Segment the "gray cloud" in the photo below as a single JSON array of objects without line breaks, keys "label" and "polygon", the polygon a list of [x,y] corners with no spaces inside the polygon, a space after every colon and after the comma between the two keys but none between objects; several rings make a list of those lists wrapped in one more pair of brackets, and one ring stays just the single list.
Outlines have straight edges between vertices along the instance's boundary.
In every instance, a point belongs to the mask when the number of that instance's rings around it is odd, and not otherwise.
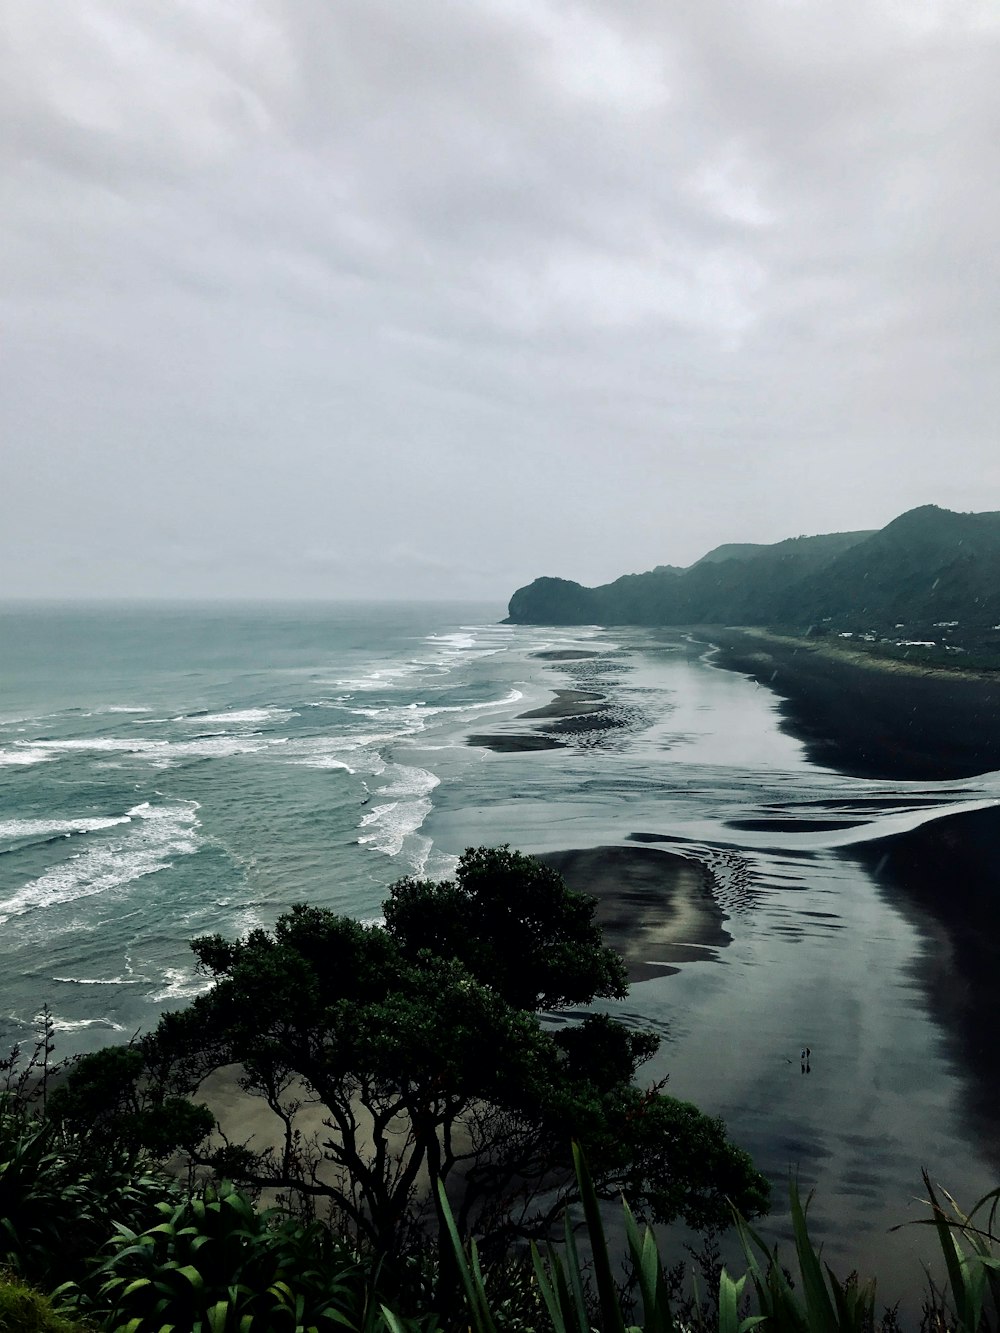
[{"label": "gray cloud", "polygon": [[51,0],[44,6],[8,6],[0,20],[2,399],[6,514],[0,543],[5,591],[20,595],[502,596],[540,572],[597,581],[664,562],[685,563],[722,540],[774,540],[791,533],[879,525],[914,503],[1000,509],[997,226],[1000,221],[1000,13],[990,1],[683,0],[679,3],[513,0],[425,5],[385,0],[259,0],[183,3]]}]

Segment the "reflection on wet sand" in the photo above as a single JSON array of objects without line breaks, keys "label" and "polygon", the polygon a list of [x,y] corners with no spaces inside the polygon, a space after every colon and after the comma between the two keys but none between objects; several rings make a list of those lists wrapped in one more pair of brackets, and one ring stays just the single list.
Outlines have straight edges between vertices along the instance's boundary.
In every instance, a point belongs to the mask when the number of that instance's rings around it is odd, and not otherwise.
[{"label": "reflection on wet sand", "polygon": [[[624,654],[616,633],[613,682],[599,659],[548,663],[553,690],[563,690],[568,669],[574,691],[598,690],[631,724],[580,740],[569,733],[559,751],[496,756],[465,772],[460,801],[434,812],[435,838],[458,847],[492,836],[552,860],[574,885],[599,894],[610,938],[626,952],[634,987],[615,1012],[667,1035],[648,1076],[670,1075],[670,1092],[719,1115],[775,1182],[776,1209],[767,1226],[775,1238],[790,1234],[782,1203],[789,1168],[818,1191],[811,1216],[832,1265],[878,1272],[887,1301],[919,1291],[922,1259],[935,1248],[918,1228],[890,1234],[889,1228],[918,1215],[922,1166],[969,1205],[998,1182],[1000,1155],[989,1110],[1000,1102],[998,1076],[984,1047],[999,985],[1000,900],[993,850],[1000,842],[1000,772],[966,776],[949,761],[946,777],[862,776],[822,767],[794,734],[774,695],[738,673],[718,668],[705,646],[646,652],[641,631]],[[640,891],[627,881],[639,863],[613,859],[628,848],[669,857]],[[698,921],[730,937],[707,948],[683,913],[694,904]],[[679,894],[668,882],[683,872],[688,886]]]}]

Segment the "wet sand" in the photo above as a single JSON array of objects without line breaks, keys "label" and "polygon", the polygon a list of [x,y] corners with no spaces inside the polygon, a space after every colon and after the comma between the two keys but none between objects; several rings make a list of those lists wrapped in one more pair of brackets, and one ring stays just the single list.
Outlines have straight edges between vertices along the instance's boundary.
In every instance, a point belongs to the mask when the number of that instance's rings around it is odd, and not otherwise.
[{"label": "wet sand", "polygon": [[499,754],[523,753],[565,748],[565,743],[545,735],[524,733],[475,734],[466,737],[467,745],[488,749]]},{"label": "wet sand", "polygon": [[[606,695],[597,691],[574,689],[556,689],[549,703],[520,714],[516,720],[545,724],[529,732],[476,733],[466,737],[466,743],[502,754],[513,754],[564,748],[568,742],[557,738],[561,735],[576,736],[586,733],[593,735],[622,726],[624,722],[612,710]],[[584,657],[598,657],[595,653],[560,654],[555,659],[548,655],[549,660],[568,661]]]},{"label": "wet sand", "polygon": [[605,705],[606,701],[604,696],[596,692],[570,689],[555,690],[555,697],[550,703],[523,713],[518,716],[522,719],[559,719],[582,716],[599,712]]},{"label": "wet sand", "polygon": [[603,847],[542,853],[536,859],[557,870],[571,889],[597,898],[596,917],[603,929],[605,942],[622,954],[627,964],[630,983],[676,972],[675,963],[714,958],[713,949],[729,944],[731,937],[721,924],[726,919],[711,893],[712,875],[699,861],[673,853],[646,847]]},{"label": "wet sand", "polygon": [[935,1017],[947,1032],[952,1058],[967,1072],[965,1110],[970,1130],[993,1162],[1000,1168],[1000,1126],[996,1109],[1000,1104],[1000,1063],[996,1059],[995,1017],[1000,1008],[1000,809],[985,809],[941,818],[905,834],[856,846],[849,854],[869,871],[890,902],[920,930],[924,945],[913,965]]},{"label": "wet sand", "polygon": [[[750,675],[783,698],[784,729],[803,740],[813,760],[852,775],[905,780],[952,780],[1000,770],[1000,681],[978,674],[914,669],[894,662],[862,661],[756,633],[712,630],[711,638],[722,646],[716,664]],[[1000,808],[941,817],[906,833],[857,845],[841,853],[866,867],[889,901],[919,929],[924,945],[912,964],[930,1009],[945,1034],[952,1060],[966,1073],[964,1108],[970,1131],[992,1162],[1000,1165],[1000,1128],[995,1111],[1000,1102],[1000,1065],[995,1058],[994,1016],[1000,1006]]]},{"label": "wet sand", "polygon": [[854,776],[909,780],[943,780],[975,776],[1000,769],[1000,680],[977,674],[913,669],[894,662],[856,659],[793,640],[744,630],[713,628],[699,632],[704,639],[720,647],[714,664],[749,675],[781,697],[785,729],[804,741],[811,760]]},{"label": "wet sand", "polygon": [[563,650],[546,650],[531,654],[535,659],[552,662],[573,662],[602,657],[602,653],[596,651],[573,649]]}]

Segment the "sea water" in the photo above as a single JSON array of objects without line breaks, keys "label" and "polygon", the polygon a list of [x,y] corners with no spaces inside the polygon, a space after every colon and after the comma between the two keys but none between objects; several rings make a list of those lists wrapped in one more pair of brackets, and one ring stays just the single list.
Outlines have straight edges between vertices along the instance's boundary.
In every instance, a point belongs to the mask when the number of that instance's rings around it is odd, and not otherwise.
[{"label": "sea water", "polygon": [[[709,866],[732,943],[723,949],[688,949],[672,973],[636,985],[614,1012],[664,1038],[646,1077],[670,1076],[669,1090],[726,1119],[731,1132],[775,1182],[779,1206],[771,1231],[781,1235],[784,1182],[790,1169],[819,1189],[814,1220],[832,1262],[881,1271],[890,1297],[920,1286],[916,1233],[891,1238],[887,1227],[915,1216],[923,1164],[968,1203],[995,1184],[987,1151],[962,1113],[965,1079],[931,1013],[913,964],[927,943],[850,855],[852,847],[951,813],[1000,803],[1000,775],[947,783],[889,783],[846,777],[817,766],[780,726],[777,699],[752,681],[713,666],[711,645],[653,631],[505,626],[500,605],[342,605],[338,606],[7,608],[0,617],[0,1041],[30,1038],[43,1003],[53,1013],[60,1055],[126,1039],[205,988],[187,941],[206,932],[238,937],[302,900],[375,921],[389,884],[404,876],[447,877],[466,845],[509,843],[527,852],[646,842],[696,857]],[[468,742],[470,735],[517,735],[539,725],[519,718],[563,688],[585,689],[608,699],[615,725],[562,736],[559,749],[501,753]]]}]

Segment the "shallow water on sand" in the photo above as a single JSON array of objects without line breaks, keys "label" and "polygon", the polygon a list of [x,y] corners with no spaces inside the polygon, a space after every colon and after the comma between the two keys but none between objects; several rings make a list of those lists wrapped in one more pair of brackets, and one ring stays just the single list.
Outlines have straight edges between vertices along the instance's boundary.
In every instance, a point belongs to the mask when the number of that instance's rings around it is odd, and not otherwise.
[{"label": "shallow water on sand", "polygon": [[[967,1203],[997,1182],[964,1109],[968,1080],[945,1030],[929,1012],[918,966],[934,946],[882,891],[851,850],[950,813],[1000,805],[1000,774],[947,783],[892,783],[853,778],[818,767],[780,726],[777,699],[750,679],[714,667],[709,646],[651,632],[499,626],[500,607],[10,610],[0,618],[0,911],[5,972],[0,1039],[25,1037],[43,1000],[54,1006],[62,1053],[120,1039],[201,989],[185,940],[206,930],[238,935],[303,898],[363,917],[375,916],[387,885],[404,874],[446,875],[466,845],[507,842],[529,853],[641,842],[695,857],[709,865],[731,943],[723,948],[692,947],[663,960],[676,970],[636,985],[617,1011],[664,1036],[649,1077],[670,1073],[670,1091],[726,1118],[730,1131],[776,1183],[771,1235],[786,1230],[780,1206],[789,1169],[818,1191],[812,1215],[833,1266],[879,1271],[887,1299],[919,1286],[923,1231],[887,1236],[886,1227],[916,1216],[922,1164]],[[583,719],[523,718],[561,690],[580,690],[608,701]],[[546,733],[560,748],[500,753],[466,739],[487,731],[496,737]],[[579,651],[597,655],[550,661],[536,655]]]},{"label": "shallow water on sand", "polygon": [[[436,840],[458,846],[475,825],[495,827],[515,845],[535,852],[635,840],[697,857],[714,868],[716,901],[726,910],[730,945],[667,956],[678,972],[634,985],[627,1001],[609,1008],[659,1032],[664,1042],[648,1073],[669,1076],[669,1091],[725,1118],[733,1137],[747,1148],[775,1185],[775,1212],[764,1227],[768,1235],[790,1236],[784,1201],[790,1171],[817,1194],[809,1216],[828,1261],[843,1274],[856,1267],[879,1274],[883,1297],[909,1307],[922,1286],[921,1258],[935,1255],[932,1233],[916,1227],[891,1235],[888,1228],[921,1215],[922,1166],[969,1206],[1000,1179],[996,1162],[967,1121],[963,1099],[967,1076],[928,1006],[918,964],[930,945],[851,856],[852,847],[909,830],[943,816],[1000,804],[1000,774],[944,783],[893,783],[854,778],[816,767],[798,742],[780,731],[775,698],[746,678],[714,668],[711,651],[674,650],[632,634],[630,652],[603,681],[634,722],[590,750],[492,756],[465,775],[458,801],[448,788],[428,824]],[[581,665],[574,679],[590,679]]]}]

